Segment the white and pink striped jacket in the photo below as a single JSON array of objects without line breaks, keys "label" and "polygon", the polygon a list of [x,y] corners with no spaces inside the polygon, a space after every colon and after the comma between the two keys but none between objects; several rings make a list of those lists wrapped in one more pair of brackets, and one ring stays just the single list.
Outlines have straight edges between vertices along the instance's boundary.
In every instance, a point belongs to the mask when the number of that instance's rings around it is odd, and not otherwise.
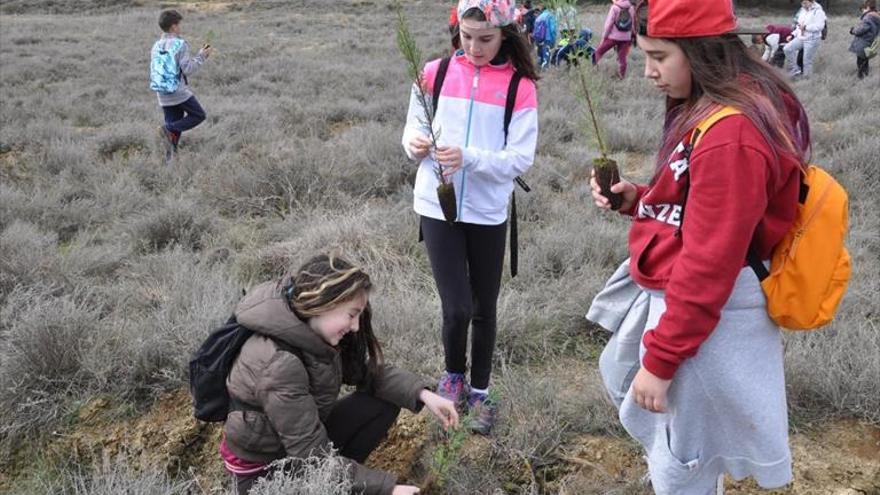
[{"label": "white and pink striped jacket", "polygon": [[[462,148],[463,162],[462,169],[452,177],[456,190],[458,210],[457,221],[485,225],[497,225],[507,220],[507,205],[516,177],[526,172],[533,163],[537,140],[538,124],[536,87],[532,80],[524,78],[520,81],[506,147],[504,143],[503,121],[508,86],[515,70],[510,62],[498,65],[475,66],[463,55],[456,55],[451,59],[439,99],[433,128],[439,132],[438,145],[457,145]],[[414,209],[418,214],[440,220],[444,219],[436,191],[438,180],[434,171],[437,163],[429,156],[421,161],[414,186]],[[407,143],[417,134],[429,134],[424,126],[424,111],[419,104],[414,85],[402,141],[409,157]],[[440,60],[427,63],[424,70],[427,87],[431,91]]]}]

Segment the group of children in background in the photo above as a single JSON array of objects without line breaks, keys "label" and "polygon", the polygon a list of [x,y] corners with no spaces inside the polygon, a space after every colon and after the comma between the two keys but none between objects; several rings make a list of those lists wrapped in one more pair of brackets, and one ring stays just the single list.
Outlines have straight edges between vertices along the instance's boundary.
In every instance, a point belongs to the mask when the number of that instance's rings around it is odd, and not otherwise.
[{"label": "group of children in background", "polygon": [[[630,0],[612,0],[604,23],[599,47],[590,46],[594,31],[579,26],[576,10],[544,8],[543,1],[525,0],[515,11],[514,23],[537,50],[537,68],[544,69],[553,66],[577,64],[581,58],[587,58],[595,67],[612,47],[617,55],[619,77],[625,79],[629,52],[636,42],[634,23],[635,8]],[[158,24],[163,32],[151,50],[151,78],[169,77],[162,71],[172,70],[177,83],[172,91],[156,91],[165,122],[158,130],[166,163],[170,165],[176,155],[182,133],[192,129],[205,121],[206,113],[188,84],[188,77],[196,73],[212,53],[212,47],[206,43],[194,56],[181,34],[182,15],[176,10],[162,11]],[[827,19],[822,7],[817,0],[803,0],[792,24],[767,24],[764,33],[753,35],[752,42],[765,61],[786,70],[791,78],[808,77],[812,74],[814,61],[820,45],[827,35]],[[880,36],[880,14],[877,10],[877,0],[863,0],[859,22],[848,31],[854,38],[848,50],[856,55],[857,77],[861,80],[870,74],[869,62],[878,52],[877,41]],[[459,49],[457,7],[453,7],[448,20],[454,49]]]},{"label": "group of children in background", "polygon": [[[705,494],[715,490],[726,473],[737,479],[752,475],[762,487],[778,487],[792,481],[780,329],[766,316],[766,303],[755,275],[742,263],[750,249],[765,259],[792,224],[798,202],[800,167],[809,162],[809,126],[804,109],[786,78],[751,54],[738,36],[731,1],[652,0],[634,7],[629,0],[613,0],[595,53],[589,45],[591,30],[563,30],[567,42],[551,55],[542,23],[556,35],[555,13],[532,8],[516,9],[514,0],[460,0],[454,12],[453,57],[425,64],[425,88],[435,88],[436,77],[442,77],[432,125],[443,129],[434,147],[425,112],[413,86],[402,141],[405,153],[418,167],[412,200],[440,301],[444,371],[433,382],[386,364],[371,322],[371,280],[362,268],[334,255],[319,255],[280,279],[257,286],[244,297],[234,311],[239,323],[256,332],[242,349],[226,382],[234,407],[227,420],[220,451],[237,493],[247,493],[259,479],[273,475],[272,461],[286,456],[301,458],[339,448],[357,489],[369,494],[412,494],[419,488],[397,483],[395,475],[362,465],[394,423],[401,407],[416,411],[426,406],[445,428],[458,426],[460,415],[470,413],[473,432],[490,435],[499,417],[502,398],[490,391],[497,327],[497,308],[509,222],[508,204],[516,179],[533,165],[538,137],[537,69],[551,63],[578,63],[574,53],[588,53],[595,65],[612,47],[617,51],[620,77],[626,76],[628,51],[636,41],[646,55],[645,75],[662,94],[666,115],[653,178],[647,185],[620,181],[610,191],[624,195],[620,213],[631,217],[629,257],[618,277],[647,298],[644,317],[634,325],[633,360],[621,362],[619,333],[612,337],[599,363],[603,378],[627,431],[645,448],[653,488],[659,494]],[[182,42],[172,56],[183,82],[172,94],[158,96],[166,118],[160,132],[171,158],[182,133],[204,120],[204,112],[185,82],[212,53],[208,45],[193,56]],[[804,74],[808,76],[821,33],[815,2],[805,1],[795,29],[768,26],[766,60],[772,60],[781,45],[791,68],[796,47],[804,47]],[[163,34],[152,51],[167,51],[180,34],[180,14],[168,10],[159,17]],[[852,32],[864,45],[880,26],[875,0],[865,0],[862,21]],[[454,185],[458,209],[455,221],[446,220],[436,192],[441,175]],[[698,149],[689,146],[696,126],[729,105],[737,107],[704,135]],[[592,179],[592,196],[598,208],[609,209],[609,202]],[[357,387],[354,393],[339,399],[342,383]],[[532,44],[537,45],[539,65],[534,62]],[[860,74],[867,74],[867,63],[859,62]]]},{"label": "group of children in background", "polygon": [[[813,73],[814,61],[820,45],[826,39],[828,31],[826,14],[817,1],[804,0],[792,24],[768,24],[762,33],[753,35],[752,42],[765,61],[781,68],[785,68],[791,78],[808,77]],[[859,22],[848,31],[854,37],[848,50],[856,55],[857,77],[863,79],[869,75],[869,60],[878,54],[877,42],[880,31],[880,14],[877,10],[877,0],[864,0],[861,6]]]}]

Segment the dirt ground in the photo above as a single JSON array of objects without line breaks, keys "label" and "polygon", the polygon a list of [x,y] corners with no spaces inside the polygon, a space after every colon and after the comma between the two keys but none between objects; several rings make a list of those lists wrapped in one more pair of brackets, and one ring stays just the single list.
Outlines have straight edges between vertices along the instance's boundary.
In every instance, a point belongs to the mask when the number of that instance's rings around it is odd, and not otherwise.
[{"label": "dirt ground", "polygon": [[[189,395],[185,389],[165,396],[144,416],[119,420],[119,411],[104,397],[89,402],[80,412],[77,427],[68,434],[59,433],[49,447],[50,454],[72,457],[84,462],[105,462],[118,456],[124,456],[141,466],[160,466],[172,473],[183,471],[196,474],[201,494],[223,494],[228,480],[216,451],[222,430],[219,425],[202,423],[193,419]],[[762,491],[750,479],[739,481],[727,480],[726,493],[733,495],[761,494],[834,495],[880,495],[880,428],[852,421],[840,421],[791,435],[791,442],[794,459],[794,482],[784,489],[771,492]],[[552,468],[562,473],[559,482],[547,486],[548,493],[578,493],[579,488],[633,484],[645,474],[646,466],[636,445],[626,439],[600,435],[588,435],[570,439],[559,448],[558,465]],[[425,477],[424,455],[434,449],[433,423],[426,412],[417,416],[404,411],[386,440],[368,461],[369,466],[397,473],[402,481],[421,484]],[[489,447],[488,440],[475,436],[468,439],[462,451],[464,457]],[[511,479],[519,479],[522,473],[509,473]]]},{"label": "dirt ground", "polygon": [[[791,442],[794,459],[794,482],[784,489],[770,492],[761,489],[750,479],[735,481],[730,478],[726,479],[726,493],[733,495],[764,494],[831,495],[880,494],[880,428],[851,421],[841,421],[822,428],[792,435]],[[567,473],[567,486],[608,486],[610,481],[623,484],[640,479],[648,470],[636,445],[626,440],[609,436],[589,435],[574,439],[560,449],[560,462]],[[430,419],[424,414],[417,416],[404,413],[389,435],[388,439],[370,458],[369,465],[396,473],[404,480],[419,484],[423,470],[418,464],[423,451],[433,448],[429,437]],[[480,448],[474,444],[484,441],[478,437],[473,437],[465,448]]]}]

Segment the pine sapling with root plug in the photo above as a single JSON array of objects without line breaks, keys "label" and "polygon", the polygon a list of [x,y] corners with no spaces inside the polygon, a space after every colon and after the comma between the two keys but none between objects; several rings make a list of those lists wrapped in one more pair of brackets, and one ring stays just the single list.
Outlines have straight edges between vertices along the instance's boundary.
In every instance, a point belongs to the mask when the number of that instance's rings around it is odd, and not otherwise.
[{"label": "pine sapling with root plug", "polygon": [[578,80],[577,95],[586,103],[588,127],[601,153],[601,157],[592,160],[592,166],[597,182],[600,187],[602,195],[608,198],[612,210],[619,210],[623,201],[623,194],[611,192],[611,186],[621,181],[617,162],[608,157],[609,153],[602,135],[598,119],[598,106],[590,87],[590,83],[585,72],[588,68],[582,67],[587,64],[581,64],[576,69]]},{"label": "pine sapling with root plug", "polygon": [[[397,17],[397,41],[398,47],[406,62],[408,76],[413,82],[417,100],[424,113],[424,118],[420,119],[420,123],[427,132],[431,143],[431,153],[436,150],[440,131],[434,129],[434,109],[431,101],[428,97],[428,92],[425,79],[422,70],[423,64],[422,55],[408,26],[404,15],[402,6],[399,2],[394,4]],[[434,172],[438,179],[437,195],[445,220],[450,223],[454,222],[457,217],[457,208],[455,188],[451,180],[444,176],[442,168],[439,163],[434,166]]]}]

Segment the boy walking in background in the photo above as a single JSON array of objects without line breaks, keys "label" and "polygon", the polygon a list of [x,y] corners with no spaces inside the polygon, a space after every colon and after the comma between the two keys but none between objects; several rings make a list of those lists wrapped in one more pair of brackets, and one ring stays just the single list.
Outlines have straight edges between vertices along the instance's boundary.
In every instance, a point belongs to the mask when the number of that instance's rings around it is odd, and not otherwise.
[{"label": "boy walking in background", "polygon": [[206,114],[188,85],[187,76],[194,74],[211,54],[212,48],[206,43],[195,56],[191,56],[188,43],[180,37],[183,16],[175,10],[164,10],[159,17],[159,25],[164,34],[152,46],[151,59],[150,88],[157,93],[159,104],[163,109],[165,124],[158,128],[160,140],[164,147],[166,164],[170,164],[175,154],[182,133],[195,127],[205,120]]}]

